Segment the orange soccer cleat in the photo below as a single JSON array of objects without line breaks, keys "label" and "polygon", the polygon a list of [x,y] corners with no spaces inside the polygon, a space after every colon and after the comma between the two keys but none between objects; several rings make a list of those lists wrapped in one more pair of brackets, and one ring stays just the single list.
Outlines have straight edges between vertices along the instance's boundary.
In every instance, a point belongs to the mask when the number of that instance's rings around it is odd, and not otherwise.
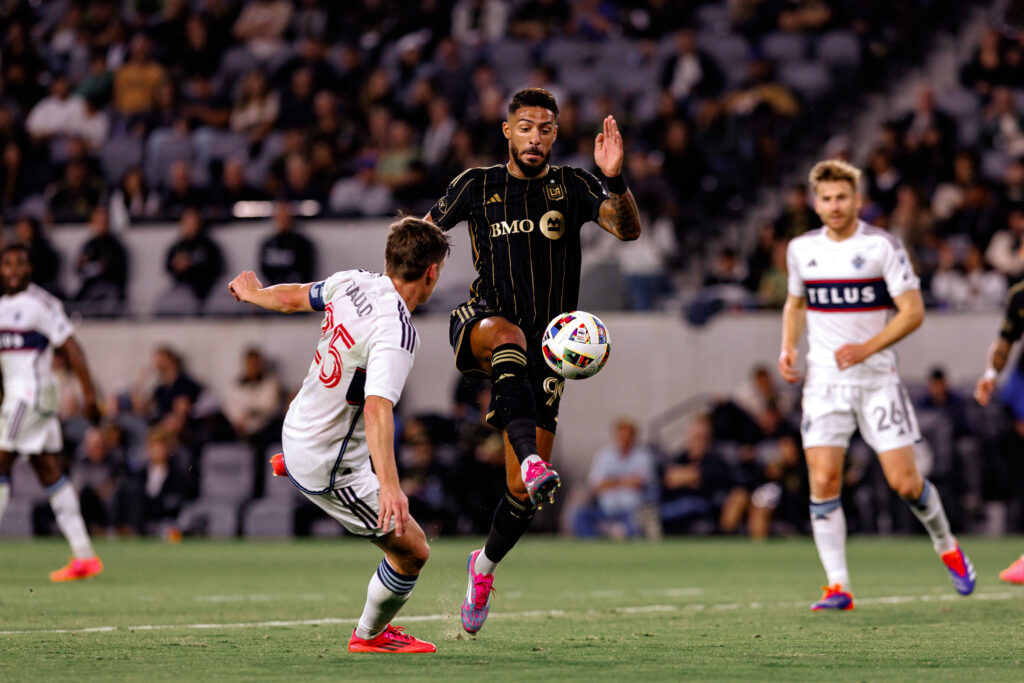
[{"label": "orange soccer cleat", "polygon": [[1024,584],[1024,555],[1023,555],[1007,568],[1000,572],[999,576],[1001,580],[1009,583],[1020,584]]},{"label": "orange soccer cleat", "polygon": [[423,641],[404,633],[403,627],[393,626],[389,624],[383,632],[370,639],[363,639],[356,636],[354,630],[347,649],[351,652],[402,653],[431,653],[436,651],[436,647],[431,643]]},{"label": "orange soccer cleat", "polygon": [[274,476],[287,476],[287,472],[284,460],[284,456],[283,453],[277,453],[270,458],[269,461],[271,465]]},{"label": "orange soccer cleat", "polygon": [[68,564],[61,568],[50,573],[50,579],[54,582],[62,582],[83,579],[100,574],[104,568],[98,555],[88,558],[73,558]]},{"label": "orange soccer cleat", "polygon": [[843,611],[853,610],[854,606],[852,594],[844,589],[839,583],[831,586],[823,586],[824,594],[821,600],[815,603],[811,607],[812,611],[834,610]]}]

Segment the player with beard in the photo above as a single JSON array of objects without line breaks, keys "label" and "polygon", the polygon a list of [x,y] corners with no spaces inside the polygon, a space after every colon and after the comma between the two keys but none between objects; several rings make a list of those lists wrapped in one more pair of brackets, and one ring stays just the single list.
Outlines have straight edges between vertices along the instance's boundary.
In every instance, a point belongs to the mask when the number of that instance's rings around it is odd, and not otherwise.
[{"label": "player with beard", "polygon": [[590,220],[621,240],[636,240],[642,229],[636,204],[621,175],[624,145],[614,118],[607,115],[595,140],[594,161],[606,178],[607,191],[588,170],[549,164],[551,149],[557,135],[557,103],[550,93],[535,87],[516,92],[508,107],[508,118],[501,126],[509,147],[509,160],[505,164],[469,169],[457,176],[426,217],[446,230],[467,220],[477,276],[470,288],[471,298],[452,312],[449,334],[457,368],[464,374],[489,377],[492,382],[492,400],[487,421],[504,432],[506,449],[506,490],[495,511],[486,546],[470,553],[467,566],[469,583],[462,609],[463,628],[473,634],[481,628],[489,610],[495,568],[528,528],[536,510],[545,500],[551,502],[560,481],[550,461],[564,379],[549,369],[541,357],[541,339],[546,325],[555,315],[577,308],[581,269],[580,230]]},{"label": "player with beard", "polygon": [[60,466],[58,455],[63,449],[61,429],[57,416],[58,390],[52,367],[54,349],[63,349],[82,388],[85,415],[93,421],[99,417],[95,390],[82,351],[72,335],[74,329],[59,300],[32,282],[27,246],[13,243],[0,250],[0,278],[3,288],[0,304],[0,368],[3,376],[3,399],[0,405],[0,522],[3,518],[10,492],[9,476],[16,455],[27,458],[48,495],[58,526],[71,547],[72,559],[66,566],[49,574],[54,582],[83,579],[102,573],[102,563],[95,553],[82,517],[77,493]]}]

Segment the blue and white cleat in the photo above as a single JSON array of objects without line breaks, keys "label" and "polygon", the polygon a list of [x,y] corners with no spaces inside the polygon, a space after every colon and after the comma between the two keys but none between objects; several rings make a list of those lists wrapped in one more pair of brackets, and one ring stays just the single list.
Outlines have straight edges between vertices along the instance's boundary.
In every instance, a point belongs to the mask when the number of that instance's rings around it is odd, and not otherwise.
[{"label": "blue and white cleat", "polygon": [[968,595],[974,591],[976,576],[975,570],[969,559],[957,545],[955,549],[944,554],[940,557],[950,573],[954,587],[961,595]]},{"label": "blue and white cleat", "polygon": [[854,610],[854,605],[852,594],[843,590],[841,584],[836,584],[832,586],[823,586],[824,594],[821,600],[815,603],[811,607],[812,611],[834,610],[841,611]]},{"label": "blue and white cleat", "polygon": [[470,553],[467,564],[467,572],[469,577],[467,593],[461,607],[462,624],[465,631],[471,634],[477,633],[482,627],[488,615],[491,599],[491,595],[495,590],[493,586],[494,575],[475,572],[475,562],[482,549]]}]

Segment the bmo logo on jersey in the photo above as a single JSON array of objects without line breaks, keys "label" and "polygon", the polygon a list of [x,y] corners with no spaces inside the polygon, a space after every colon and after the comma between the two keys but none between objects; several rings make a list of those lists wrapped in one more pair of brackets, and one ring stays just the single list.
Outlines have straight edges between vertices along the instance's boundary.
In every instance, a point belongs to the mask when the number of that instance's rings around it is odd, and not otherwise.
[{"label": "bmo logo on jersey", "polygon": [[814,311],[851,312],[883,310],[892,307],[893,303],[883,278],[873,279],[813,281],[805,281],[805,286],[808,309]]}]

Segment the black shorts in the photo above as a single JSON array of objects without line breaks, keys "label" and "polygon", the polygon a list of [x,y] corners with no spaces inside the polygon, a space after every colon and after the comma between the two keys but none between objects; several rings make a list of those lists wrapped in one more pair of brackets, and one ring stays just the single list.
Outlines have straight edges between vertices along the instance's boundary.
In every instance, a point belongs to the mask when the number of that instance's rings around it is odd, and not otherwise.
[{"label": "black shorts", "polygon": [[[538,426],[553,433],[557,429],[558,412],[565,381],[562,377],[549,368],[542,356],[540,339],[527,337],[527,371],[536,406]],[[470,336],[473,327],[483,319],[495,316],[506,317],[483,299],[473,298],[453,310],[450,320],[450,342],[454,351],[456,368],[464,375],[490,378],[489,373],[481,369],[471,349]],[[487,422],[500,430],[504,426],[494,407],[494,399],[492,394],[491,405],[487,415]]]}]

